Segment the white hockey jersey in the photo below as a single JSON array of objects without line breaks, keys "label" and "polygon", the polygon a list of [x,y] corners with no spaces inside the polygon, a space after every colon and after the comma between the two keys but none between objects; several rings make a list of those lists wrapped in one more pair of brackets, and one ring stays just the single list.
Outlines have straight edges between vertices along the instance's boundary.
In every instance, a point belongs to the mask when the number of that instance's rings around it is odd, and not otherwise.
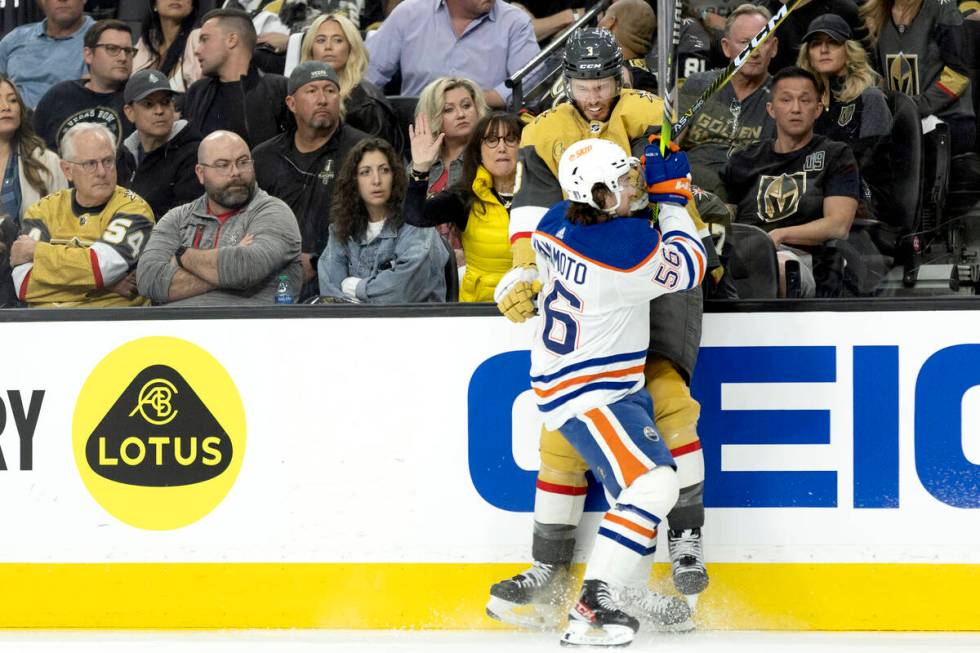
[{"label": "white hockey jersey", "polygon": [[576,225],[566,220],[567,200],[552,207],[542,218],[532,237],[542,288],[538,298],[539,322],[532,347],[531,383],[547,428],[554,430],[579,413],[614,402],[643,387],[649,335],[649,301],[662,294],[691,289],[700,284],[706,269],[706,255],[687,210],[675,205],[660,204],[659,230],[647,217],[616,218],[596,225]]}]

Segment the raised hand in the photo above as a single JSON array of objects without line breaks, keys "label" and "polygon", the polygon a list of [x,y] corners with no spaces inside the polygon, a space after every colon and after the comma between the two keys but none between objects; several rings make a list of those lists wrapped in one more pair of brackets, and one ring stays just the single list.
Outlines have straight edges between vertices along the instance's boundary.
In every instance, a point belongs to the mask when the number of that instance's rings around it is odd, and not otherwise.
[{"label": "raised hand", "polygon": [[439,157],[445,134],[440,133],[437,137],[433,138],[429,126],[428,120],[424,115],[420,114],[416,117],[414,125],[409,125],[409,134],[411,146],[412,168],[416,171],[422,173],[428,172]]}]

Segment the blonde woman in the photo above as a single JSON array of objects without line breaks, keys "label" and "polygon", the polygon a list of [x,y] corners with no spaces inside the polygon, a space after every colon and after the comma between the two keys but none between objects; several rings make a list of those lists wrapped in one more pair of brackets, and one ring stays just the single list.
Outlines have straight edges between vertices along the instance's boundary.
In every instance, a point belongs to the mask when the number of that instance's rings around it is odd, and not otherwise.
[{"label": "blonde woman", "polygon": [[816,133],[850,145],[863,171],[870,165],[874,146],[879,138],[890,133],[892,116],[884,94],[876,85],[879,77],[868,64],[866,53],[858,41],[854,40],[848,23],[839,15],[826,14],[813,20],[810,24],[799,53],[798,66],[814,74],[817,79],[824,109],[814,127]]},{"label": "blonde woman", "polygon": [[922,119],[933,115],[949,125],[953,155],[971,151],[976,140],[976,120],[972,103],[972,90],[964,56],[967,34],[955,3],[942,0],[869,0],[859,9],[868,27],[873,42],[879,70],[884,74],[886,88],[911,96],[915,101]]},{"label": "blonde woman", "polygon": [[[433,139],[440,139],[439,154],[428,168],[428,195],[434,195],[457,185],[463,174],[463,154],[478,122],[489,113],[489,108],[478,85],[467,78],[441,77],[428,84],[421,92],[415,114],[416,118],[424,116]],[[466,264],[458,228],[450,224],[440,224],[439,231],[448,239],[456,254],[457,263],[460,267]],[[413,161],[411,175],[415,179],[425,166],[424,162]],[[443,222],[450,223],[448,218]]]},{"label": "blonde woman", "polygon": [[372,135],[386,138],[399,152],[402,147],[402,138],[396,115],[379,88],[362,78],[368,62],[367,52],[360,34],[354,24],[347,16],[340,14],[331,14],[318,17],[306,32],[301,45],[300,61],[315,60],[324,62],[331,66],[337,74],[341,84],[340,91],[345,122],[355,128]]}]

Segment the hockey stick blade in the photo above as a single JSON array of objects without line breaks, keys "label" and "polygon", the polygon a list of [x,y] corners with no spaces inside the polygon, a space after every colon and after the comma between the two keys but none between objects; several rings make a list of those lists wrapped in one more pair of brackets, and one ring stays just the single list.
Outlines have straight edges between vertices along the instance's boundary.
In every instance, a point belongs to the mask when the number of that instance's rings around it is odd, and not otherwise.
[{"label": "hockey stick blade", "polygon": [[795,0],[792,5],[782,4],[763,29],[753,37],[749,44],[731,61],[720,76],[711,84],[705,90],[685,113],[674,124],[669,127],[669,131],[676,139],[688,125],[691,120],[717,91],[727,84],[731,79],[788,16],[801,4],[804,0]]}]

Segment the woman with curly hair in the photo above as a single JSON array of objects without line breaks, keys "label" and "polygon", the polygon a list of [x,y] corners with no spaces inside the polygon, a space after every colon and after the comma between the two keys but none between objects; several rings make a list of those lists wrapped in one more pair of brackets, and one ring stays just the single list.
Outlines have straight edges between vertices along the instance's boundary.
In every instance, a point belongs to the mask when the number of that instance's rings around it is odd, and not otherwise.
[{"label": "woman with curly hair", "polygon": [[321,295],[368,303],[401,303],[444,302],[446,298],[445,266],[450,254],[434,229],[414,227],[403,222],[402,211],[408,179],[398,156],[389,143],[379,138],[363,139],[347,155],[338,175],[330,213],[333,220],[327,247],[319,259],[318,270]]},{"label": "woman with curly hair", "polygon": [[915,99],[921,119],[933,116],[948,124],[953,155],[973,150],[976,139],[976,120],[972,102],[969,72],[965,63],[966,34],[962,16],[953,2],[934,0],[868,0],[860,9],[870,32],[878,62],[878,67],[885,78],[887,89],[904,93]]},{"label": "woman with curly hair", "polygon": [[194,53],[199,40],[200,29],[196,29],[199,16],[199,0],[149,0],[149,9],[143,21],[132,69],[134,73],[147,68],[162,71],[171,81],[171,85],[177,92],[183,92],[202,75],[200,64]]},{"label": "woman with curly hair", "polygon": [[462,155],[462,172],[460,180],[451,188],[426,198],[430,170],[440,152],[441,136],[433,138],[424,115],[419,115],[410,131],[412,150],[412,168],[405,208],[405,220],[410,224],[427,227],[447,223],[454,225],[460,234],[467,265],[460,286],[459,301],[464,302],[491,302],[498,282],[512,267],[509,233],[509,209],[514,193],[518,148],[523,125],[515,114],[494,111],[475,124],[473,134]]},{"label": "woman with curly hair", "polygon": [[799,53],[798,65],[813,74],[817,80],[824,108],[814,127],[816,133],[850,145],[861,168],[866,169],[870,164],[874,146],[880,138],[890,133],[892,118],[884,93],[876,86],[879,77],[868,63],[866,54],[860,43],[852,38],[850,27],[843,18],[834,14],[826,14],[813,20],[810,24]]},{"label": "woman with curly hair", "polygon": [[384,138],[400,152],[403,141],[396,114],[379,88],[363,78],[368,62],[368,54],[360,34],[354,24],[347,16],[340,14],[330,14],[318,17],[306,33],[301,44],[300,61],[315,60],[324,62],[331,66],[338,75],[345,122],[355,128],[372,135]]}]

